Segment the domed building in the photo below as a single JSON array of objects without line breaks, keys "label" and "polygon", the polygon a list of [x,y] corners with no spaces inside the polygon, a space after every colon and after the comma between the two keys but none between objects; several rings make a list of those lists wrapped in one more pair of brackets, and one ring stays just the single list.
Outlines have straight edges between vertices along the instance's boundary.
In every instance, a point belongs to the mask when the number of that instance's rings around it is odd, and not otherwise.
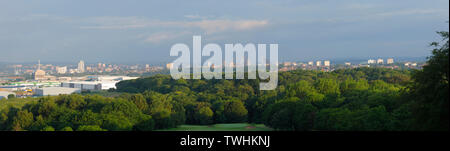
[{"label": "domed building", "polygon": [[34,74],[34,79],[37,80],[43,80],[45,77],[45,71],[41,70],[36,70],[36,72]]},{"label": "domed building", "polygon": [[34,80],[44,80],[46,79],[45,75],[46,75],[45,71],[41,70],[40,67],[40,62],[39,60],[38,68],[34,73],[33,77],[34,75]]}]

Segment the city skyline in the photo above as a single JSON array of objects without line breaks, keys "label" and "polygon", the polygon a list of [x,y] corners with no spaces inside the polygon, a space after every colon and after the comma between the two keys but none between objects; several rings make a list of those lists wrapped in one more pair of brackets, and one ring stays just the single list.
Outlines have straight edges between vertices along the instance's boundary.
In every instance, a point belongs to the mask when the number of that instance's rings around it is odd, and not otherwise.
[{"label": "city skyline", "polygon": [[284,61],[327,59],[394,57],[425,57],[431,54],[429,43],[438,40],[438,36],[433,32],[448,29],[448,9],[449,1],[441,0],[431,3],[425,0],[403,1],[379,1],[373,2],[348,0],[336,2],[296,1],[211,1],[175,2],[137,1],[133,3],[114,1],[82,1],[78,2],[49,0],[36,2],[18,1],[0,1],[0,23],[4,28],[0,29],[0,62],[12,63],[33,62],[39,59],[48,62],[75,62],[81,60],[92,63],[96,62],[147,63],[154,64],[171,62],[174,58],[169,56],[170,47],[176,43],[185,43],[192,47],[192,35],[204,36],[203,44],[212,43],[279,43],[279,59]]}]

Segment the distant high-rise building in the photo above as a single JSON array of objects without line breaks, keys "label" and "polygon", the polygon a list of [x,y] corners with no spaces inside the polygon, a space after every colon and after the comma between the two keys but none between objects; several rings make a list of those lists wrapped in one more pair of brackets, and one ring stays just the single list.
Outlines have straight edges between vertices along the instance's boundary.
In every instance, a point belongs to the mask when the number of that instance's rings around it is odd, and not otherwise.
[{"label": "distant high-rise building", "polygon": [[79,73],[84,73],[85,71],[85,64],[83,60],[81,60],[78,64],[78,68],[77,68]]},{"label": "distant high-rise building", "polygon": [[228,67],[235,67],[235,64],[232,62],[231,61],[228,65]]},{"label": "distant high-rise building", "polygon": [[291,66],[293,64],[290,62],[284,62],[283,65],[286,66]]},{"label": "distant high-rise building", "polygon": [[377,61],[373,59],[369,59],[368,62],[368,64],[375,64],[376,62]]},{"label": "distant high-rise building", "polygon": [[387,60],[387,64],[393,64],[394,63],[394,59],[392,58],[388,58]]},{"label": "distant high-rise building", "polygon": [[321,61],[316,61],[316,66],[321,66]]},{"label": "distant high-rise building", "polygon": [[345,62],[346,67],[347,66],[350,66],[352,64],[349,62]]},{"label": "distant high-rise building", "polygon": [[324,62],[324,66],[329,67],[330,66],[330,62],[331,61],[327,60],[325,61]]},{"label": "distant high-rise building", "polygon": [[168,63],[167,65],[166,63],[166,68],[169,69],[171,69],[173,67],[173,63]]},{"label": "distant high-rise building", "polygon": [[67,66],[63,66],[65,67],[56,67],[56,72],[59,74],[65,74],[67,71]]},{"label": "distant high-rise building", "polygon": [[377,60],[377,64],[383,64],[384,63],[383,59],[380,58]]},{"label": "distant high-rise building", "polygon": [[313,61],[309,61],[308,64],[308,65],[313,66],[314,62],[313,64]]}]

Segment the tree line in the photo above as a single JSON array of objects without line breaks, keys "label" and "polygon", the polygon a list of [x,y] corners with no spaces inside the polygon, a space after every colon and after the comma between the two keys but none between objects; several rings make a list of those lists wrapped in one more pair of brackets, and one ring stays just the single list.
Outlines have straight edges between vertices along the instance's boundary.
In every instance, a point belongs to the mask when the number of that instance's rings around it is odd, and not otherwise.
[{"label": "tree line", "polygon": [[314,130],[337,131],[345,130],[362,131],[399,131],[422,130],[448,130],[448,68],[448,32],[438,32],[443,38],[444,43],[431,43],[435,48],[422,70],[396,70],[381,68],[370,68],[340,69],[330,72],[299,70],[279,73],[279,84],[276,90],[262,91],[258,89],[260,79],[250,80],[200,80],[173,79],[168,75],[155,75],[151,77],[118,82],[115,92],[96,94],[78,94],[42,97],[37,101],[28,103],[21,108],[9,107],[0,111],[0,130],[36,130],[50,131],[54,130],[101,131],[131,130],[142,131],[171,128],[183,124],[194,124],[205,125],[219,123],[236,123],[241,122],[262,123],[277,130],[288,130],[307,131]]}]

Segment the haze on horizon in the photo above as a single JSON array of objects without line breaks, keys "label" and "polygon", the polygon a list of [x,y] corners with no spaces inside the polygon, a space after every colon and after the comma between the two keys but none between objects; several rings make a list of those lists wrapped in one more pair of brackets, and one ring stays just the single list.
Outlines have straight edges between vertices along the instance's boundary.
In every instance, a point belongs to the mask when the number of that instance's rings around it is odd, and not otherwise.
[{"label": "haze on horizon", "polygon": [[176,43],[187,43],[192,49],[192,35],[201,35],[203,46],[208,43],[217,43],[222,45],[226,43],[279,43],[279,60],[295,60],[370,57],[389,57],[393,56],[412,57],[429,56],[431,48],[427,44],[440,38],[434,31],[448,30],[449,0],[372,0],[342,0],[338,1],[326,0],[319,1],[299,0],[251,0],[245,1],[231,0],[227,1],[209,0],[177,1],[173,0],[157,1],[131,0],[127,1],[113,0],[42,0],[38,1],[20,0],[0,0],[0,62],[34,62],[39,59],[45,62],[62,62],[84,60],[88,62],[167,62],[175,59],[169,56],[170,47]]}]

